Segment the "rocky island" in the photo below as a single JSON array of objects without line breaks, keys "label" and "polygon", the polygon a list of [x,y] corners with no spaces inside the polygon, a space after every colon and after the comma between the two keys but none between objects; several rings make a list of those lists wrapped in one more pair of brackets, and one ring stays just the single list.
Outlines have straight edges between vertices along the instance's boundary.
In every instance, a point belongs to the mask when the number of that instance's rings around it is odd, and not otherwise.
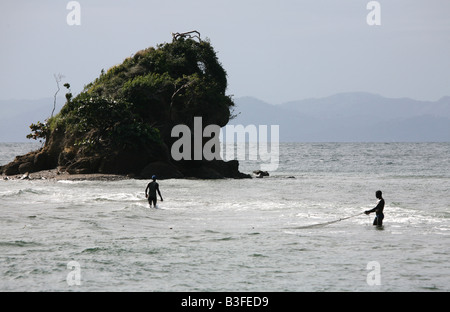
[{"label": "rocky island", "polygon": [[31,138],[43,138],[45,142],[41,149],[16,157],[13,162],[0,167],[0,173],[7,176],[29,174],[43,171],[63,173],[67,175],[94,174],[110,174],[146,178],[157,175],[159,179],[172,178],[197,178],[206,179],[229,178],[244,178],[251,177],[238,171],[239,162],[235,160],[226,162],[220,159],[174,160],[171,154],[171,146],[178,139],[171,136],[172,127],[181,124],[193,129],[195,117],[202,117],[202,128],[211,125],[225,126],[231,118],[231,110],[234,105],[232,98],[226,94],[227,82],[226,72],[218,60],[216,53],[209,41],[201,40],[198,32],[173,34],[172,42],[144,49],[125,59],[122,64],[114,66],[106,71],[102,70],[100,76],[92,82],[86,85],[81,93],[73,97],[67,84],[66,102],[59,113],[42,123],[33,124]]}]

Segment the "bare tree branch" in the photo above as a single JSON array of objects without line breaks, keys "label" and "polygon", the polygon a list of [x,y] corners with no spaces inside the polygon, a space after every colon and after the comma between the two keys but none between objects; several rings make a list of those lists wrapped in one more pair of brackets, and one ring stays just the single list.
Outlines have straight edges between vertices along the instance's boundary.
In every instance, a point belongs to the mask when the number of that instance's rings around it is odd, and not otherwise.
[{"label": "bare tree branch", "polygon": [[201,43],[200,33],[197,31],[196,30],[192,31],[183,33],[172,33],[173,41],[177,40],[180,38],[189,38],[187,39],[197,38]]},{"label": "bare tree branch", "polygon": [[62,78],[66,77],[59,73],[58,75],[54,74],[54,76],[57,86],[57,90],[55,94],[54,95],[54,104],[53,109],[51,115],[52,118],[56,107],[56,99],[58,92],[59,94],[60,89],[59,82],[61,82]]},{"label": "bare tree branch", "polygon": [[[169,116],[171,120],[172,118],[172,109],[175,97],[176,97],[176,95],[184,89],[188,87],[195,82],[192,80],[190,80],[177,89],[175,91],[172,95],[171,97],[171,101],[169,111]],[[175,87],[176,89],[176,84]]]}]

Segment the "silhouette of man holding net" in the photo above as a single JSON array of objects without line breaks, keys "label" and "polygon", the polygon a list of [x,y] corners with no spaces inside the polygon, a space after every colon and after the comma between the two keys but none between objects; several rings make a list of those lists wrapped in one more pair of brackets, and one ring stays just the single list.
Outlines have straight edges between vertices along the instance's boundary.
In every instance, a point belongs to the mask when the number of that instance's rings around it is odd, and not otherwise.
[{"label": "silhouette of man holding net", "polygon": [[382,192],[379,190],[377,191],[376,192],[376,198],[379,200],[377,206],[374,208],[370,210],[365,211],[365,214],[369,215],[370,213],[374,212],[377,213],[373,223],[374,227],[375,225],[381,228],[384,217],[383,210],[384,210],[385,202],[382,196]]}]

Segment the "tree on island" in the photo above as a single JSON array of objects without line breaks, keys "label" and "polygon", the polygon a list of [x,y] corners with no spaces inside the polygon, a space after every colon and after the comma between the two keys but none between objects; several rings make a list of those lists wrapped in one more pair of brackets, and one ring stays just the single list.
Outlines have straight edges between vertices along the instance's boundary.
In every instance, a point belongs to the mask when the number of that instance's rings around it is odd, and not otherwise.
[{"label": "tree on island", "polygon": [[[173,177],[195,176],[208,178],[223,177],[244,177],[239,171],[237,161],[225,162],[219,160],[211,161],[173,161],[169,151],[175,139],[171,137],[171,130],[175,125],[182,124],[192,128],[194,117],[202,117],[204,127],[213,124],[224,127],[232,117],[230,111],[234,105],[232,98],[226,94],[227,76],[209,40],[201,40],[198,31],[173,34],[172,42],[144,49],[125,59],[122,64],[114,66],[106,71],[102,70],[100,76],[92,82],[86,85],[83,91],[73,98],[71,93],[66,94],[66,102],[58,114],[52,116],[44,123],[33,124],[31,138],[45,138],[45,144],[41,149],[23,156],[17,156],[14,162],[0,168],[3,173],[8,175],[58,168],[71,173],[104,173],[127,174],[145,177],[160,171],[160,176]],[[70,91],[70,84],[63,85]]]}]

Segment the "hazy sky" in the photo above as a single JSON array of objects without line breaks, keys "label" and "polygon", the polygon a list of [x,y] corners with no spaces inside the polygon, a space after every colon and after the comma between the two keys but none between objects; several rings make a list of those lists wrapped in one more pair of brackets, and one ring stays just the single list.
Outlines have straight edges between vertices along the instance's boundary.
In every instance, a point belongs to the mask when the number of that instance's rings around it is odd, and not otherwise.
[{"label": "hazy sky", "polygon": [[450,93],[450,0],[379,0],[381,25],[369,26],[366,19],[370,11],[366,7],[370,0],[289,0],[267,1],[229,0],[225,1],[145,0],[79,0],[81,25],[68,26],[67,15],[72,12],[66,8],[68,0],[1,0],[0,5],[0,99],[35,99],[52,96],[56,90],[53,74],[61,73],[72,86],[73,93],[79,93],[84,85],[97,78],[101,71],[121,62],[127,57],[144,48],[171,41],[171,33],[198,30],[204,38],[209,38],[228,74],[228,93],[236,97],[253,96],[273,104],[312,97],[324,97],[335,93],[359,91],[376,93],[388,97],[408,97],[425,100],[436,100]]}]

